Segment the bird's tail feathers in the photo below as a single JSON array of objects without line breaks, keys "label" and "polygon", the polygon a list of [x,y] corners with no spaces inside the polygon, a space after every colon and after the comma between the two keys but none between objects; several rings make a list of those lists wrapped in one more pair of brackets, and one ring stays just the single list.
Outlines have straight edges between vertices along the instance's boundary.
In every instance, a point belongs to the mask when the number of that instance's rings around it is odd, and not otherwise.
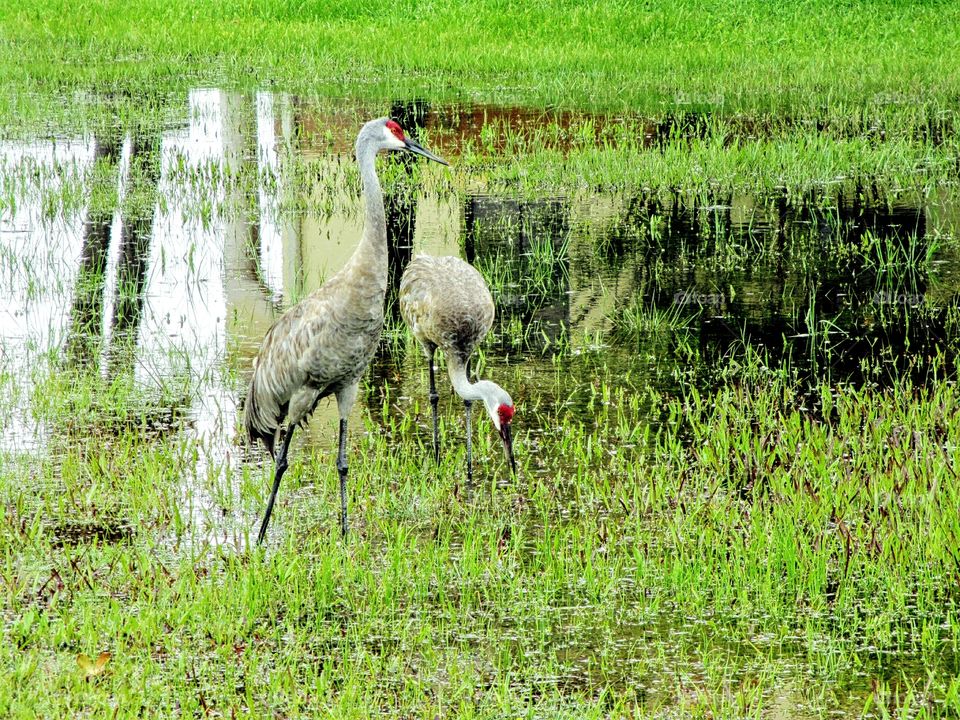
[{"label": "bird's tail feathers", "polygon": [[255,445],[258,440],[263,442],[269,452],[273,457],[279,423],[263,406],[258,398],[257,375],[255,371],[249,387],[245,403],[245,426],[247,435],[251,443]]}]

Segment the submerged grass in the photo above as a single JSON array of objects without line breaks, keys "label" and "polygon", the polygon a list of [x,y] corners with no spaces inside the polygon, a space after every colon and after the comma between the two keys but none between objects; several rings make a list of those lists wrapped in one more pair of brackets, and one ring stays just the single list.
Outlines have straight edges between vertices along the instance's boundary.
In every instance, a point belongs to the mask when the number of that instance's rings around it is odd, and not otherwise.
[{"label": "submerged grass", "polygon": [[[870,189],[873,202],[894,200],[899,196],[921,197],[955,189],[960,181],[960,141],[955,133],[939,142],[892,137],[880,143],[865,136],[839,137],[790,128],[763,138],[728,137],[726,126],[715,126],[703,137],[668,137],[652,145],[644,133],[645,121],[633,120],[608,128],[595,143],[558,147],[544,134],[483,151],[438,124],[428,141],[455,162],[452,171],[425,170],[417,173],[418,193],[441,200],[453,198],[459,202],[479,192],[525,200],[600,193],[672,197],[705,206],[728,194],[781,194],[792,203],[811,202],[829,206],[839,196],[854,196]],[[359,179],[354,165],[341,156],[338,163],[296,147],[284,149],[276,166],[257,163],[255,155],[226,162],[219,158],[190,163],[174,152],[158,153],[149,167],[132,166],[125,171],[132,186],[156,183],[162,163],[165,192],[157,208],[163,215],[172,204],[186,217],[215,218],[254,211],[261,200],[279,213],[309,213],[324,218],[337,211],[359,214]],[[47,219],[71,219],[84,212],[112,210],[116,204],[115,191],[87,194],[105,172],[102,163],[89,163],[83,154],[67,159],[10,157],[0,164],[0,210],[13,214],[23,205],[38,203]],[[402,166],[382,163],[386,192],[409,191],[410,180]],[[144,199],[132,193],[125,200],[125,212],[153,211],[135,204]],[[501,128],[499,137],[510,139],[516,132],[510,128]]]},{"label": "submerged grass", "polygon": [[[245,549],[268,486],[270,463],[229,464],[211,475],[204,465],[205,440],[187,433],[146,433],[120,425],[89,433],[64,420],[112,402],[121,416],[140,400],[94,376],[54,374],[40,385],[57,391],[35,411],[58,438],[49,456],[6,455],[0,473],[4,512],[0,535],[4,643],[0,644],[0,708],[6,717],[223,715],[501,717],[766,716],[786,702],[799,714],[846,713],[946,718],[960,712],[957,599],[960,570],[957,480],[960,390],[952,380],[921,388],[905,383],[888,391],[822,386],[816,393],[816,413],[787,370],[771,371],[752,353],[725,369],[727,385],[716,392],[642,398],[608,370],[574,408],[530,402],[517,437],[520,480],[501,483],[498,449],[487,431],[477,434],[481,486],[472,500],[455,497],[464,458],[452,438],[463,429],[446,426],[446,456],[437,471],[430,467],[420,400],[401,412],[385,396],[383,417],[354,434],[350,449],[353,532],[345,542],[338,535],[335,473],[328,451],[297,450],[266,552]],[[237,545],[210,545],[210,524],[233,526]],[[660,407],[660,430],[644,429],[648,407]],[[521,386],[522,368],[500,370],[506,384]],[[111,653],[100,672],[77,658]],[[201,494],[212,498],[204,514],[189,513]]]}]

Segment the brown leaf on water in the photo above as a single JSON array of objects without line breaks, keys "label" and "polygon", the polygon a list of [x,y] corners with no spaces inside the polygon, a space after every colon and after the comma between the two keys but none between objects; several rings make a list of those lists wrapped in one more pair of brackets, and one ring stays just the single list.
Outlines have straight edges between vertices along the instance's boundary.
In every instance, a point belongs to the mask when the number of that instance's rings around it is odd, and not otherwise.
[{"label": "brown leaf on water", "polygon": [[106,666],[112,656],[110,652],[103,651],[99,654],[96,660],[93,660],[83,653],[79,654],[76,659],[78,666],[84,673],[87,678],[94,677],[103,673]]}]

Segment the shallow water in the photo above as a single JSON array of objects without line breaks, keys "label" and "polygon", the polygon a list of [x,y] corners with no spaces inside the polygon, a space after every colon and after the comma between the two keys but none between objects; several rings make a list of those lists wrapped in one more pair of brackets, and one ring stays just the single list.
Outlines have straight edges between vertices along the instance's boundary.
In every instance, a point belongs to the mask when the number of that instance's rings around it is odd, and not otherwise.
[{"label": "shallow water", "polygon": [[[508,378],[529,438],[555,429],[532,427],[524,404],[583,414],[598,380],[677,393],[687,384],[709,389],[722,381],[716,369],[745,345],[765,350],[774,364],[789,360],[810,383],[885,383],[908,373],[919,382],[932,382],[930,358],[943,352],[947,370],[953,365],[958,320],[960,199],[953,193],[918,199],[861,187],[846,187],[836,199],[799,201],[786,195],[717,197],[706,203],[682,198],[590,192],[530,199],[490,194],[477,175],[462,195],[426,190],[425,172],[434,184],[445,171],[434,166],[416,172],[398,169],[411,191],[387,197],[394,283],[404,262],[416,253],[461,255],[491,277],[498,308],[494,336],[485,351],[480,372],[493,380]],[[234,543],[255,519],[225,512],[221,496],[236,493],[240,474],[225,472],[246,462],[238,425],[244,382],[262,336],[282,310],[340,268],[352,251],[362,223],[355,187],[325,183],[323,172],[349,163],[358,110],[314,109],[295,98],[264,92],[252,97],[211,89],[190,92],[184,122],[155,137],[86,136],[0,143],[2,167],[75,167],[82,175],[99,162],[101,189],[118,195],[111,213],[57,212],[37,193],[20,193],[0,214],[0,367],[16,390],[0,429],[0,456],[45,454],[57,430],[34,420],[34,370],[42,361],[86,365],[107,378],[128,372],[147,399],[137,431],[178,433],[195,441],[201,457],[184,479],[183,504],[199,542]],[[421,123],[453,165],[464,142],[500,142],[483,134],[491,118],[523,129],[584,119],[497,108],[431,108],[413,101],[389,109],[410,129]],[[396,332],[399,320],[392,308],[387,337],[370,373],[371,387],[388,389],[395,400],[388,412],[403,413],[415,397],[425,401],[425,363],[416,347]],[[635,609],[612,649],[627,664],[644,655],[638,645],[661,642],[661,654],[686,653],[685,665],[697,649],[675,637],[679,625],[659,615],[647,619]],[[337,413],[332,400],[321,403],[310,425],[309,443],[332,449]],[[790,693],[794,651],[777,646],[775,654],[784,678],[783,717],[803,708],[801,692]],[[591,666],[595,639],[565,637],[566,646],[551,648],[565,664]],[[383,419],[381,392],[362,393],[353,418]],[[288,200],[299,192],[321,200],[322,213],[290,211]],[[113,530],[80,526],[61,530],[62,539],[112,536]],[[304,179],[290,171],[289,157],[309,158],[318,176]],[[657,687],[672,680],[654,676],[644,691],[645,702],[657,705]],[[227,179],[241,167],[260,180],[254,188]],[[590,669],[544,683],[589,683]],[[454,416],[461,408],[441,384],[444,412]],[[187,186],[185,167],[209,179],[199,188]],[[851,690],[862,708],[863,682],[852,682]],[[636,326],[614,322],[629,309]],[[729,648],[731,663],[747,649]],[[384,114],[387,108],[368,108],[363,115]],[[154,170],[132,173],[134,163]],[[555,632],[563,636],[561,612]]]},{"label": "shallow water", "polygon": [[[709,388],[718,382],[711,369],[747,344],[765,350],[774,363],[787,359],[811,381],[884,383],[906,372],[925,382],[930,357],[954,347],[960,264],[956,243],[960,204],[953,194],[917,199],[864,187],[848,187],[830,202],[792,200],[785,195],[716,197],[708,205],[685,198],[587,192],[534,199],[489,195],[475,177],[464,195],[418,190],[406,164],[408,193],[387,195],[394,284],[406,259],[417,253],[462,255],[490,277],[499,311],[483,371],[494,379],[519,362],[523,386],[509,388],[522,403],[536,392],[538,402],[561,402],[577,413],[583,390],[592,386],[600,366],[643,385],[674,392],[687,383]],[[105,135],[0,143],[0,163],[7,168],[69,168],[88,178],[95,161],[108,170],[98,189],[117,194],[116,209],[103,215],[51,210],[43,194],[23,192],[0,216],[3,365],[22,389],[3,428],[0,449],[8,453],[41,452],[50,430],[31,419],[31,362],[45,352],[93,366],[106,376],[129,370],[144,391],[178,396],[185,432],[202,436],[210,454],[203,463],[220,467],[235,446],[240,382],[224,368],[247,370],[263,335],[280,311],[336,271],[351,254],[362,220],[354,188],[325,182],[322,169],[349,166],[357,115],[385,113],[385,109],[313,107],[297,98],[265,92],[250,97],[213,89],[191,91],[181,122],[158,137]],[[409,128],[420,127],[454,163],[463,144],[486,142],[490,122],[531,131],[547,125],[568,129],[594,117],[510,108],[432,107],[418,101],[395,104],[389,111]],[[403,343],[386,343],[372,371],[372,384],[386,384],[403,399],[422,394],[423,360]],[[336,416],[332,401],[322,405],[311,425],[315,441],[331,441]],[[323,214],[291,211],[285,202],[298,192],[327,199]],[[288,158],[308,158],[319,175],[298,189]],[[260,181],[252,188],[228,180],[241,167]],[[566,387],[541,381],[554,375],[559,357]],[[626,308],[634,318],[634,329],[613,322]],[[388,302],[392,327],[400,327],[391,292]]]},{"label": "shallow water", "polygon": [[[774,360],[787,357],[813,380],[884,382],[906,371],[924,379],[921,360],[953,346],[960,261],[955,239],[960,221],[960,201],[952,192],[920,199],[853,185],[830,199],[727,195],[705,202],[688,198],[590,192],[533,199],[488,194],[480,178],[471,177],[465,194],[413,191],[387,196],[394,282],[411,253],[458,254],[479,266],[492,281],[499,312],[486,362],[493,376],[499,363],[521,360],[532,377],[557,354],[569,358],[603,347],[607,365],[623,366],[657,388],[677,389],[681,383],[711,384],[710,365],[745,343],[764,348]],[[116,209],[102,216],[51,209],[48,196],[8,183],[12,199],[0,216],[3,351],[5,367],[29,387],[29,357],[49,351],[116,373],[127,363],[145,389],[163,387],[172,377],[185,384],[195,426],[206,431],[237,412],[235,384],[223,382],[224,360],[245,368],[277,313],[336,271],[351,253],[362,222],[354,188],[324,182],[323,169],[349,166],[357,116],[385,113],[386,108],[315,107],[297,98],[265,92],[250,96],[209,89],[190,92],[181,122],[158,137],[108,134],[0,143],[0,161],[5,169],[73,169],[74,175],[51,172],[46,189],[56,194],[58,178],[88,177],[95,162],[110,161],[100,190],[117,193]],[[617,123],[617,119],[516,108],[434,107],[415,101],[395,103],[388,111],[411,128],[421,127],[453,161],[464,143],[483,142],[489,125],[531,130]],[[11,452],[42,448],[45,429],[32,425],[24,391],[0,445]],[[419,392],[421,362],[415,353],[401,362],[396,384],[407,394]],[[321,213],[291,211],[286,203],[295,193],[328,198]],[[309,158],[320,178],[295,177],[284,158]],[[593,365],[569,362],[570,387],[589,381]],[[612,319],[632,305],[639,331],[616,330]],[[259,181],[253,189],[227,180],[239,168],[248,168]],[[864,377],[863,358],[890,370],[879,377]],[[153,170],[133,174],[131,162]]]}]

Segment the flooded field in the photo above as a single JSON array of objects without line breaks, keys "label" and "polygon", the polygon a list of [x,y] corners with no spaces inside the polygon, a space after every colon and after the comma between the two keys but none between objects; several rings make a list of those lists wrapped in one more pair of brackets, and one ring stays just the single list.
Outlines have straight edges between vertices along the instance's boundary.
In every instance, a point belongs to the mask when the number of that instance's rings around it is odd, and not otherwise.
[{"label": "flooded field", "polygon": [[[181,684],[154,712],[226,715],[236,702],[254,716],[268,707],[290,717],[328,705],[386,715],[445,716],[472,705],[480,716],[822,717],[828,715],[931,717],[960,712],[957,521],[955,368],[960,316],[960,196],[956,181],[917,188],[879,178],[846,176],[812,189],[650,188],[512,182],[492,165],[523,162],[524,155],[594,146],[615,153],[616,128],[641,128],[637,144],[655,154],[713,132],[715,119],[673,121],[516,108],[400,102],[388,107],[309,102],[281,93],[195,89],[163,130],[104,128],[79,134],[0,140],[0,443],[8,544],[4,623],[33,669],[4,658],[24,688],[36,672],[68,676],[76,653],[110,649],[117,692],[132,702],[138,672],[155,699],[168,672]],[[270,323],[344,264],[359,238],[363,215],[351,145],[362,119],[389,113],[450,161],[453,170],[381,157],[392,268],[386,331],[352,416],[351,502],[358,526],[347,542],[336,535],[334,400],[323,401],[292,452],[291,476],[281,490],[266,557],[248,553],[273,469],[269,457],[245,446],[239,419],[252,360]],[[509,481],[490,425],[476,413],[480,495],[463,500],[463,407],[439,374],[444,461],[432,468],[425,360],[399,318],[395,289],[406,261],[419,253],[460,255],[481,270],[494,292],[498,315],[476,371],[508,388],[517,404],[518,481]],[[169,593],[191,597],[190,613],[213,615],[209,628],[143,606]],[[72,677],[78,711],[96,715],[103,703]],[[743,124],[725,130],[726,143],[750,142],[763,130]],[[125,603],[137,605],[149,630],[126,625]],[[118,576],[114,564],[152,568],[136,580]],[[194,648],[191,662],[176,654],[176,642]],[[72,598],[90,591],[85,610]]]},{"label": "flooded field", "polygon": [[[750,345],[803,370],[810,381],[887,383],[906,373],[924,381],[929,358],[954,348],[960,275],[958,195],[946,189],[922,198],[853,182],[821,196],[720,194],[711,198],[590,191],[530,198],[485,192],[482,174],[466,171],[459,188],[449,186],[436,168],[415,177],[409,164],[393,164],[388,209],[393,283],[414,253],[460,255],[481,269],[494,291],[499,312],[486,363],[492,372],[513,364],[533,384],[563,361],[563,394],[591,384],[597,367],[576,359],[584,353],[603,354],[612,372],[670,393],[689,383],[708,389],[717,383],[713,371],[737,346]],[[267,328],[282,311],[341,267],[354,248],[363,220],[351,159],[357,109],[344,118],[312,111],[288,97],[262,93],[252,97],[201,89],[190,94],[186,123],[157,136],[94,136],[3,143],[0,161],[8,171],[2,230],[4,269],[4,356],[13,384],[26,389],[38,357],[91,367],[105,377],[132,371],[138,385],[151,392],[175,385],[187,403],[176,412],[200,426],[231,432],[237,409],[237,372],[244,376]],[[419,103],[399,103],[392,114],[440,138],[441,151],[457,159],[457,147],[480,139],[488,122],[506,118],[513,126],[537,126],[536,113],[492,108],[441,108],[427,113]],[[402,396],[416,396],[424,366],[418,352],[410,353],[391,294],[389,330],[371,384]],[[30,420],[31,391],[26,390],[3,437],[8,451],[42,450],[47,431]],[[540,112],[540,123],[571,122]],[[15,180],[28,174],[39,181],[20,184]],[[367,411],[381,402],[371,394]]]}]

